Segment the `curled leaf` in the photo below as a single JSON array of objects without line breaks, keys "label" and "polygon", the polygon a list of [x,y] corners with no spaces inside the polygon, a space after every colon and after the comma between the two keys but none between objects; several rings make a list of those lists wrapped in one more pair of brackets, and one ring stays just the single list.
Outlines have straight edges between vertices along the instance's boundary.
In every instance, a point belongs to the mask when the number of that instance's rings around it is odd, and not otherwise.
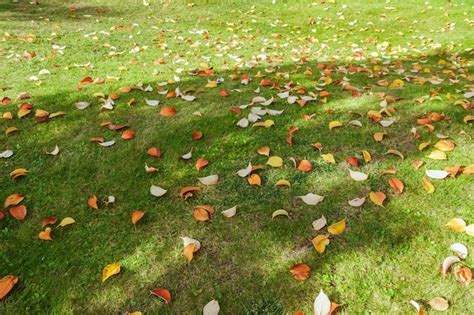
[{"label": "curled leaf", "polygon": [[218,175],[208,175],[210,176],[199,178],[198,177],[199,182],[200,182],[204,185],[208,186],[212,185],[216,185],[217,184],[219,179]]},{"label": "curled leaf", "polygon": [[119,263],[113,263],[104,267],[102,274],[102,282],[104,282],[110,277],[119,273],[121,269],[121,267]]},{"label": "curled leaf", "polygon": [[0,300],[4,298],[12,289],[18,281],[18,277],[17,277],[13,275],[7,275],[0,279]]},{"label": "curled leaf", "polygon": [[225,217],[230,218],[234,216],[235,216],[237,208],[237,206],[235,206],[233,207],[228,209],[221,212]]},{"label": "curled leaf", "polygon": [[443,261],[440,268],[441,275],[443,278],[447,275],[446,274],[453,264],[454,264],[461,261],[460,260],[459,257],[455,256],[447,256]]},{"label": "curled leaf", "polygon": [[52,240],[50,234],[52,230],[50,227],[47,227],[45,230],[40,232],[38,236],[40,238],[38,239],[50,241]]},{"label": "curled leaf", "polygon": [[331,310],[331,302],[328,297],[323,291],[321,288],[320,292],[316,298],[314,302],[314,315],[329,315]]},{"label": "curled leaf", "polygon": [[294,279],[301,281],[305,280],[309,278],[311,269],[310,268],[307,264],[301,263],[291,266],[293,267],[290,269],[290,273],[291,273]]},{"label": "curled leaf", "polygon": [[372,202],[377,205],[383,207],[383,203],[386,198],[386,195],[382,192],[370,192],[369,197]]},{"label": "curled leaf", "polygon": [[325,226],[326,226],[327,222],[326,217],[325,219],[324,215],[320,218],[312,222],[312,226],[315,231],[319,231],[321,229]]},{"label": "curled leaf", "polygon": [[162,288],[156,288],[152,290],[151,289],[150,293],[160,298],[168,305],[170,305],[171,301],[171,295],[168,289]]},{"label": "curled leaf", "polygon": [[158,186],[152,185],[150,188],[150,192],[153,196],[160,197],[166,194],[167,190],[164,189]]},{"label": "curled leaf", "polygon": [[10,213],[15,219],[20,221],[25,219],[24,218],[26,217],[27,213],[27,208],[23,205],[18,205],[11,208],[10,209]]},{"label": "curled leaf", "polygon": [[325,251],[326,247],[329,243],[330,242],[329,239],[328,235],[317,235],[312,241],[312,243],[314,247],[319,254],[321,254]]},{"label": "curled leaf", "polygon": [[59,226],[64,227],[68,225],[74,224],[76,222],[73,218],[69,217],[64,218],[60,223]]},{"label": "curled leaf", "polygon": [[346,223],[345,219],[343,219],[333,224],[328,227],[328,232],[333,235],[340,235],[345,232],[346,227]]},{"label": "curled leaf", "polygon": [[289,214],[286,210],[282,209],[278,209],[280,210],[275,210],[272,214],[272,219],[273,219],[278,216],[285,216],[289,218]]},{"label": "curled leaf", "polygon": [[135,210],[137,211],[134,211],[131,217],[131,221],[133,225],[136,225],[143,217],[145,213],[145,212],[139,210]]}]

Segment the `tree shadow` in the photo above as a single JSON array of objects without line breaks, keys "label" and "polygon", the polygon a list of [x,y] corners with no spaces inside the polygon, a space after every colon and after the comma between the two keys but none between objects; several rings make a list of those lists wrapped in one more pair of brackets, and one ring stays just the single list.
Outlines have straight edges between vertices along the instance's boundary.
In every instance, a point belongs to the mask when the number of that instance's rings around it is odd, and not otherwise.
[{"label": "tree shadow", "polygon": [[[418,226],[435,227],[429,213],[414,214],[407,205],[424,190],[417,184],[423,177],[422,168],[418,177],[406,183],[408,191],[400,196],[391,193],[387,183],[388,176],[376,175],[392,166],[398,170],[397,177],[404,178],[412,169],[398,157],[384,154],[390,149],[398,150],[411,159],[425,159],[427,153],[418,150],[419,141],[409,132],[416,124],[416,116],[438,110],[451,119],[434,124],[434,133],[419,125],[418,132],[435,141],[435,132],[446,133],[462,143],[459,124],[467,113],[461,106],[445,106],[445,101],[427,100],[423,105],[414,105],[416,99],[434,92],[455,94],[466,82],[459,75],[460,82],[447,82],[453,76],[438,65],[439,55],[425,57],[422,63],[446,81],[438,85],[405,83],[404,89],[377,86],[376,81],[385,79],[391,82],[400,75],[384,75],[383,69],[369,76],[363,72],[352,75],[350,83],[358,87],[361,95],[355,96],[334,83],[324,88],[332,94],[325,104],[318,100],[301,107],[277,98],[269,107],[285,111],[283,115],[272,117],[275,127],[242,129],[234,125],[241,117],[229,111],[230,107],[249,103],[259,85],[256,73],[264,73],[270,65],[257,67],[243,71],[221,71],[211,78],[223,77],[227,80],[216,89],[197,94],[197,100],[192,103],[137,91],[121,95],[113,112],[99,112],[97,100],[85,95],[104,90],[104,86],[87,86],[79,93],[62,92],[58,94],[37,96],[31,100],[52,113],[78,101],[90,101],[93,107],[84,111],[69,110],[65,116],[32,127],[35,135],[21,144],[14,161],[7,160],[1,175],[5,177],[14,164],[27,164],[20,152],[34,150],[35,162],[30,167],[31,176],[18,183],[6,183],[4,192],[24,191],[32,195],[44,194],[43,200],[27,200],[29,207],[37,210],[30,219],[37,221],[50,214],[51,204],[57,209],[79,209],[73,214],[79,224],[69,230],[58,231],[61,244],[30,243],[37,231],[22,229],[18,235],[7,235],[2,248],[6,273],[15,273],[17,264],[30,271],[20,275],[22,282],[2,307],[8,314],[21,304],[22,297],[37,292],[37,303],[25,311],[40,313],[47,309],[57,313],[65,311],[108,314],[137,310],[161,314],[192,313],[181,306],[194,306],[196,315],[210,299],[217,298],[223,310],[230,309],[235,313],[283,313],[282,306],[291,312],[310,304],[320,288],[329,291],[333,300],[338,301],[338,293],[334,292],[331,271],[341,260],[371,252],[384,259],[387,253],[406,249],[414,238],[427,233]],[[309,242],[316,234],[311,229],[311,222],[322,215],[331,223],[345,217],[349,223],[345,234],[332,240],[325,254],[317,255]],[[260,171],[264,185],[256,189],[234,173],[249,163],[264,165],[267,158],[257,154],[256,149],[269,144],[273,154],[284,157],[285,164],[282,169]],[[290,73],[296,87],[313,90],[314,86],[300,85],[299,81],[308,81],[303,71],[308,67],[314,70],[309,82],[316,83],[321,71],[316,70],[321,63],[308,62],[281,65],[265,77],[284,83],[277,73]],[[394,126],[385,128],[366,119],[367,110],[380,109],[375,91],[403,99],[394,103]],[[217,214],[209,223],[196,223],[191,215],[193,207],[200,204],[213,204],[219,211],[238,204],[239,212],[235,218],[227,220]],[[353,183],[349,177],[345,157],[356,156],[362,162],[361,150],[372,152],[373,160],[359,169],[371,175],[367,183]],[[198,183],[195,178],[216,173],[222,177],[217,187],[202,187],[202,192],[185,202],[177,197],[180,188]],[[347,200],[381,190],[389,195],[386,208],[376,207],[369,202],[360,209],[354,209],[347,205]],[[85,208],[84,200],[93,193],[117,195],[117,205],[98,213]],[[200,240],[203,246],[191,264],[187,264],[181,254],[180,236],[189,236]],[[137,138],[127,142],[119,139],[119,133],[106,130],[98,124],[106,120],[127,124],[137,132]],[[306,283],[295,282],[289,273],[290,266],[301,261],[308,262],[314,274]],[[99,281],[100,270],[114,259],[124,264],[124,273],[102,285]],[[177,107],[178,115],[172,118],[161,117],[158,109],[144,106],[144,98],[160,98],[161,106],[171,105]],[[40,272],[49,277],[62,273],[55,287],[49,289],[28,281],[28,276]],[[198,172],[191,163],[177,159],[191,148],[195,160],[202,155],[211,162],[204,172]],[[170,309],[158,299],[150,297],[149,290],[155,287],[169,287],[173,295],[173,305]],[[294,197],[313,191],[326,197],[318,207],[305,206]],[[131,209],[147,209],[147,218],[137,227],[127,226]],[[312,173],[305,174],[293,168],[290,157],[310,160],[315,168]],[[169,87],[196,88],[204,86],[208,78],[192,77]],[[324,153],[333,153],[338,164],[328,165],[310,144],[322,142]],[[158,201],[147,192],[152,183],[169,189],[168,194]],[[100,136],[118,141],[112,148],[102,148],[90,142],[90,138]],[[158,161],[151,160],[143,153],[152,145],[163,149],[163,158]],[[51,148],[62,142],[65,151],[53,159],[43,154],[44,148]],[[61,270],[50,270],[47,256],[64,258]],[[246,86],[228,79],[231,74],[241,78],[244,73],[255,79]],[[283,207],[290,211],[290,219],[280,218],[271,219],[272,211]],[[146,162],[158,168],[159,177],[151,177],[142,170]],[[284,142],[290,126],[298,126],[292,146]],[[291,189],[272,187],[276,181],[285,178],[292,183]],[[338,119],[345,124],[343,128],[328,131],[328,122]],[[348,74],[337,72],[338,67],[349,65],[331,63],[333,77],[339,79]],[[138,82],[119,82],[108,85],[109,92]],[[198,143],[190,138],[192,130],[202,130],[205,136]],[[16,222],[3,220],[0,224],[4,229],[21,229]],[[374,142],[373,133],[387,132],[387,139],[380,143]],[[261,94],[267,98],[276,94],[277,90],[261,86]],[[5,145],[13,147],[16,138],[1,136]],[[393,60],[389,67],[400,62],[406,67],[417,60]],[[102,183],[102,192],[89,191],[93,182]],[[442,204],[444,196],[440,194],[431,196],[431,202]],[[229,98],[218,97],[217,92],[224,88],[232,94]],[[33,125],[31,118],[20,122],[20,130]],[[456,62],[472,58],[469,53],[458,54]],[[361,120],[363,128],[347,125],[353,119]],[[443,167],[443,163],[425,161],[431,167]],[[133,178],[134,183],[123,183],[116,178]],[[130,107],[125,102],[134,97],[137,105]],[[315,117],[306,122],[302,116],[314,113]],[[292,300],[295,291],[301,294],[301,300]],[[365,272],[376,272],[371,263]],[[102,233],[107,229],[115,229],[113,234]],[[438,188],[449,190],[449,182]],[[84,157],[97,163],[84,163]],[[469,163],[468,156],[459,158]],[[200,110],[202,117],[192,114]],[[45,178],[55,178],[46,183]]]}]

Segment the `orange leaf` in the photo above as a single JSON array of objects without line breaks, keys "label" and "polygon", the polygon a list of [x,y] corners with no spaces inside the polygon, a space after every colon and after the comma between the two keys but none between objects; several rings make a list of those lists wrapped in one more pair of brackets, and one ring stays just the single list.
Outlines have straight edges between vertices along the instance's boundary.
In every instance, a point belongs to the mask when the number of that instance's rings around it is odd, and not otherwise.
[{"label": "orange leaf", "polygon": [[195,252],[195,244],[193,243],[191,243],[185,247],[183,251],[183,254],[186,258],[189,264],[192,261],[194,252]]},{"label": "orange leaf", "polygon": [[10,214],[16,219],[21,221],[22,220],[26,217],[27,213],[27,210],[25,206],[23,205],[20,205],[10,208]]},{"label": "orange leaf", "polygon": [[171,295],[169,291],[169,290],[162,288],[156,288],[150,291],[151,293],[152,294],[164,300],[167,305],[170,305],[171,301]]},{"label": "orange leaf", "polygon": [[199,158],[196,162],[195,166],[197,170],[201,170],[203,168],[208,165],[209,162],[203,158]]},{"label": "orange leaf", "polygon": [[304,172],[310,172],[312,170],[312,166],[310,162],[307,160],[303,160],[299,163],[298,168],[298,170],[300,170]]},{"label": "orange leaf", "polygon": [[97,197],[98,196],[94,195],[93,196],[89,198],[87,202],[88,206],[95,209],[99,209],[98,206],[97,201]]},{"label": "orange leaf", "polygon": [[392,189],[393,189],[395,193],[400,194],[402,193],[404,189],[404,185],[402,181],[396,178],[392,178],[389,180],[389,184]]},{"label": "orange leaf", "polygon": [[18,281],[18,277],[17,277],[13,275],[8,275],[0,279],[0,300],[4,298],[12,289],[14,286]]},{"label": "orange leaf", "polygon": [[262,147],[257,150],[258,154],[266,156],[269,156],[270,152],[270,148],[268,146],[264,146]]},{"label": "orange leaf", "polygon": [[188,186],[181,189],[179,194],[181,198],[187,199],[187,198],[192,196],[193,195],[192,192],[201,190],[200,189],[200,187],[194,186]]},{"label": "orange leaf", "polygon": [[136,225],[143,217],[145,213],[145,212],[139,210],[135,210],[137,211],[134,211],[131,217],[131,221],[133,225]]},{"label": "orange leaf", "polygon": [[126,130],[122,133],[121,138],[125,140],[130,140],[134,138],[135,136],[135,132],[133,130],[129,129]]},{"label": "orange leaf", "polygon": [[307,264],[301,263],[297,264],[295,264],[290,270],[291,273],[296,280],[298,280],[302,281],[308,279],[310,275],[310,268]]},{"label": "orange leaf", "polygon": [[259,186],[261,185],[261,179],[259,175],[257,174],[252,174],[248,177],[248,181],[250,185],[254,185]]},{"label": "orange leaf", "polygon": [[377,205],[383,207],[383,203],[386,198],[386,195],[382,192],[370,192],[369,197],[372,202]]},{"label": "orange leaf", "polygon": [[10,206],[19,204],[24,198],[24,196],[20,194],[16,193],[9,195],[6,199],[4,203],[4,208],[6,208]]},{"label": "orange leaf", "polygon": [[53,216],[49,216],[49,217],[44,218],[42,222],[42,227],[43,227],[47,225],[52,225],[56,224],[57,220],[57,218]]},{"label": "orange leaf", "polygon": [[52,228],[48,227],[44,230],[46,231],[41,231],[39,234],[39,239],[44,240],[52,241],[50,240],[52,240],[50,235],[51,231],[51,229]]},{"label": "orange leaf", "polygon": [[157,148],[153,147],[147,150],[147,154],[151,156],[158,157],[162,156],[161,155],[161,151]]},{"label": "orange leaf", "polygon": [[169,117],[176,115],[176,109],[174,107],[168,106],[170,107],[162,107],[160,111],[160,115],[162,116]]},{"label": "orange leaf", "polygon": [[204,209],[205,208],[200,207],[196,207],[193,213],[194,218],[198,221],[202,222],[210,220],[209,219],[209,212]]},{"label": "orange leaf", "polygon": [[192,138],[193,140],[197,140],[201,139],[203,134],[201,133],[203,132],[197,131],[193,131],[192,134]]}]

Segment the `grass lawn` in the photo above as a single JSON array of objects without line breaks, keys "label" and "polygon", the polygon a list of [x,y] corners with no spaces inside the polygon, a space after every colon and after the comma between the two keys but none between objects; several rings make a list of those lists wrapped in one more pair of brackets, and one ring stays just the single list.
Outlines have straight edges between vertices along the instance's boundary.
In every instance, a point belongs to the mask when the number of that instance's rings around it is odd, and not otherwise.
[{"label": "grass lawn", "polygon": [[[13,156],[0,159],[0,202],[15,193],[23,194],[27,216],[17,221],[10,213],[23,208],[7,207],[0,214],[0,278],[13,274],[19,281],[0,303],[0,314],[122,314],[139,310],[145,314],[201,314],[205,304],[214,299],[220,303],[221,314],[313,314],[313,302],[321,290],[338,305],[337,314],[417,314],[409,300],[422,302],[429,313],[437,312],[426,303],[437,296],[449,301],[449,314],[468,314],[474,311],[474,287],[456,282],[455,274],[462,265],[474,267],[474,255],[470,255],[441,278],[440,263],[454,253],[448,248],[458,241],[474,252],[474,236],[445,227],[450,218],[460,218],[474,224],[474,185],[472,170],[474,159],[472,93],[474,86],[474,3],[468,0],[394,1],[275,1],[163,1],[151,0],[148,7],[140,1],[85,0],[81,1],[4,1],[0,3],[0,116],[0,153],[11,149]],[[328,235],[327,226],[316,232],[311,223],[324,215],[329,225],[344,219],[347,227],[341,235],[329,235],[330,242],[323,253],[318,253],[311,241],[318,235]],[[190,263],[184,258],[182,236],[200,240],[201,246]],[[198,222],[192,214],[198,205],[210,205],[216,210],[208,222]],[[428,178],[425,171],[461,166],[458,173],[441,180]],[[312,274],[304,281],[295,280],[289,270],[297,263],[308,264]],[[252,162],[262,185],[250,185],[248,179],[235,174]],[[39,240],[43,219],[53,216],[58,221],[50,226],[52,241]],[[284,162],[280,168],[267,165],[268,157],[257,152],[264,145]],[[153,288],[167,288],[171,294],[171,307],[150,293]],[[102,282],[103,268],[111,263],[120,263],[121,272]],[[325,198],[316,205],[305,204],[299,197],[311,192]],[[197,180],[208,175],[219,175],[218,185],[206,186]],[[369,199],[370,192],[382,192],[387,196],[381,207]],[[181,199],[180,189],[197,185],[201,190]],[[353,181],[348,170],[367,173],[366,181]],[[152,184],[166,189],[167,193],[158,198],[149,192]],[[129,218],[136,209],[146,213],[135,226]],[[126,128],[135,131],[135,138],[126,141],[120,137]],[[11,180],[9,173],[22,167],[28,174]],[[308,173],[295,167],[304,159],[313,167]],[[103,147],[90,139],[116,140],[111,147]],[[220,212],[237,205],[236,215],[228,219]],[[352,207],[347,201],[367,197],[362,207]],[[100,209],[91,208],[86,201],[96,194]],[[435,191],[429,194],[421,182],[425,179],[433,183]],[[101,108],[112,96],[116,100],[112,111]],[[72,217],[76,223],[58,228],[60,220]],[[148,148],[160,148],[161,158],[148,155]],[[274,102],[262,105],[258,99],[247,107],[257,95]],[[199,171],[195,165],[200,157],[209,163]],[[176,115],[168,117],[161,114],[169,107],[176,109]],[[396,193],[396,183],[395,178],[404,183],[403,193]],[[19,106],[26,112],[31,103],[31,113],[19,119]],[[75,107],[76,102],[88,102],[91,106],[82,110]],[[277,209],[285,209],[289,214],[271,218]],[[292,187],[274,185],[284,178]],[[193,131],[202,131],[202,139],[193,139]],[[372,159],[365,162],[362,151],[370,152]],[[147,100],[159,100],[158,106],[147,106]],[[376,133],[384,133],[383,141],[374,141]],[[290,146],[286,137],[296,127]],[[115,196],[115,202],[105,205],[108,196]],[[191,150],[191,160],[179,159]],[[145,172],[145,165],[156,168],[155,172]],[[24,91],[31,97],[16,99]],[[65,115],[46,118],[57,111]],[[193,102],[179,95],[195,96]],[[341,127],[328,128],[336,120]],[[47,154],[58,147],[59,155]],[[417,170],[414,161],[424,161]],[[246,129],[236,124],[248,122]]]}]

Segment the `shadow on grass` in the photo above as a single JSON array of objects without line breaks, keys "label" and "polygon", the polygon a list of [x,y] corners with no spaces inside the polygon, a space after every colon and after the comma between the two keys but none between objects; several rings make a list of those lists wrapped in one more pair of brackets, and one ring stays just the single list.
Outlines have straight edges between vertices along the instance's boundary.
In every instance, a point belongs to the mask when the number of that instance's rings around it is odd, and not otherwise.
[{"label": "shadow on grass", "polygon": [[[227,110],[232,106],[249,103],[258,85],[257,72],[265,73],[265,66],[239,72],[219,72],[215,77],[224,77],[226,81],[216,89],[197,95],[198,99],[192,103],[160,97],[154,92],[144,95],[148,98],[160,98],[162,105],[176,106],[179,114],[172,118],[161,117],[157,109],[145,107],[143,92],[123,93],[114,111],[99,114],[97,100],[90,98],[93,106],[85,111],[69,110],[66,116],[33,127],[35,136],[25,142],[18,150],[34,150],[35,161],[30,167],[31,176],[18,183],[6,183],[5,191],[11,193],[22,190],[32,195],[45,195],[44,200],[27,200],[29,207],[39,210],[34,216],[37,221],[49,214],[48,207],[78,209],[74,216],[80,224],[69,232],[60,230],[61,244],[30,244],[33,233],[24,230],[19,237],[9,235],[3,246],[6,273],[17,273],[17,266],[22,265],[21,283],[3,307],[7,313],[19,305],[22,297],[38,289],[39,283],[29,283],[28,277],[41,272],[49,275],[66,274],[54,288],[41,288],[31,311],[40,312],[49,309],[104,314],[138,310],[164,313],[187,312],[182,305],[195,307],[197,313],[210,299],[217,298],[223,309],[231,309],[233,313],[260,314],[283,314],[283,307],[295,312],[300,306],[311,304],[308,291],[315,295],[324,282],[325,291],[331,292],[331,282],[323,279],[340,253],[357,255],[372,249],[382,257],[389,251],[400,251],[409,246],[412,239],[424,233],[416,227],[429,224],[429,213],[413,217],[399,200],[408,200],[423,190],[412,186],[413,191],[397,196],[388,193],[387,177],[372,175],[394,166],[403,175],[411,171],[398,157],[383,154],[389,149],[398,149],[411,159],[423,159],[427,154],[416,149],[419,143],[409,131],[416,124],[416,116],[434,111],[443,112],[449,119],[435,124],[437,132],[457,133],[466,111],[458,106],[445,106],[445,102],[428,101],[422,105],[416,105],[414,100],[433,91],[455,94],[466,82],[460,76],[443,73],[436,56],[428,56],[422,66],[431,66],[432,74],[445,78],[441,85],[417,85],[409,83],[402,89],[390,89],[376,86],[375,81],[382,79],[392,80],[400,76],[360,73],[351,76],[351,83],[359,88],[362,96],[354,97],[334,84],[326,88],[331,94],[326,105],[316,101],[300,107],[278,99],[269,108],[286,110],[282,116],[269,117],[275,121],[275,127],[241,129],[234,124],[241,118]],[[317,255],[309,242],[315,236],[310,223],[323,215],[331,222],[347,217],[348,231],[333,240],[325,254]],[[269,144],[273,153],[285,159],[284,169],[260,171],[264,185],[256,188],[234,174],[250,162],[263,165],[267,158],[257,155],[256,149]],[[380,100],[371,93],[367,94],[364,87],[403,99],[392,104],[397,109],[394,113],[395,125],[387,129],[370,122],[364,114],[370,109],[378,109]],[[305,81],[314,84],[320,75],[315,62],[276,66],[275,73],[265,75],[273,80],[278,72],[290,73],[294,82]],[[217,213],[211,223],[197,224],[191,216],[193,205],[214,204],[219,211],[238,204],[239,212],[235,218],[226,221]],[[372,176],[366,184],[353,183],[347,174],[349,168],[343,160],[349,156],[356,156],[362,161],[361,150],[370,150],[374,161],[360,169]],[[177,197],[180,188],[196,184],[196,177],[217,173],[222,177],[217,187],[203,187],[203,191],[186,202]],[[73,93],[37,96],[31,102],[44,105],[48,111],[65,110],[64,105],[86,100]],[[112,192],[119,198],[116,208],[92,214],[84,205],[88,195]],[[386,210],[367,204],[361,209],[351,209],[346,201],[379,190],[387,192],[389,198]],[[189,266],[181,256],[180,236],[188,236],[201,240],[203,247]],[[109,119],[117,123],[126,123],[138,133],[136,139],[128,142],[119,139],[119,134],[99,127],[100,122]],[[288,271],[293,263],[306,261],[313,269],[313,276],[305,285],[294,281]],[[99,284],[99,274],[104,265],[115,260],[124,262],[124,273],[103,285]],[[193,162],[202,155],[211,162],[204,172],[195,171],[193,164],[176,159],[193,147]],[[160,300],[150,297],[149,290],[155,287],[171,288],[174,304],[170,310]],[[318,207],[304,206],[294,198],[312,191],[327,197]],[[304,174],[292,168],[289,157],[310,159],[314,167],[313,173]],[[142,225],[134,228],[127,225],[132,208],[150,209]],[[322,142],[324,153],[333,153],[338,163],[334,165],[325,164],[310,143]],[[45,148],[52,148],[61,142],[65,150],[58,158],[63,163],[56,163],[42,153]],[[147,193],[151,183],[168,188],[168,194],[158,201]],[[118,140],[113,148],[102,148],[88,141],[97,136]],[[181,89],[205,86],[206,78],[195,77],[179,83]],[[144,152],[153,145],[163,149],[163,158],[159,161],[150,160]],[[245,74],[255,79],[247,86],[227,79],[230,74]],[[272,211],[282,208],[290,210],[290,220],[270,219]],[[285,143],[288,127],[299,126],[292,147]],[[159,176],[151,178],[142,170],[145,162],[158,167]],[[291,181],[292,189],[272,187],[282,177]],[[373,141],[373,133],[386,130],[388,138],[381,143]],[[344,128],[328,131],[328,122],[338,119],[344,123]],[[190,138],[192,130],[201,130],[205,137],[197,143]],[[45,261],[45,254],[63,259],[60,272],[54,261]],[[18,223],[4,220],[0,224],[5,229],[14,231]],[[263,86],[261,94],[268,98],[278,92]],[[216,94],[221,88],[230,91],[232,97],[222,98]],[[363,128],[346,125],[352,119],[362,120]],[[7,146],[14,146],[16,138],[1,136]],[[333,78],[341,78],[347,74],[337,73],[338,65],[333,64]],[[316,118],[304,122],[301,115],[314,113]],[[133,96],[138,104],[129,108],[125,102]],[[292,299],[291,289],[301,293],[301,300]],[[111,87],[110,93],[120,86],[137,82],[120,82]],[[309,78],[302,73],[308,66],[315,74]],[[435,140],[434,134],[420,127],[421,133]],[[91,93],[95,86],[88,86],[80,94]],[[99,182],[101,191],[90,191],[94,184]],[[15,164],[28,162],[18,154]],[[31,120],[21,121],[23,129],[31,125]],[[203,114],[202,119],[192,113],[198,110]],[[403,61],[405,68],[416,60]],[[61,199],[50,195],[62,191]],[[457,60],[472,58],[464,53]],[[299,86],[312,91],[311,85]],[[337,301],[339,297],[333,293],[330,297]],[[461,79],[451,84],[447,79]],[[242,93],[233,92],[235,88],[242,89]],[[287,80],[277,79],[282,84]]]}]

